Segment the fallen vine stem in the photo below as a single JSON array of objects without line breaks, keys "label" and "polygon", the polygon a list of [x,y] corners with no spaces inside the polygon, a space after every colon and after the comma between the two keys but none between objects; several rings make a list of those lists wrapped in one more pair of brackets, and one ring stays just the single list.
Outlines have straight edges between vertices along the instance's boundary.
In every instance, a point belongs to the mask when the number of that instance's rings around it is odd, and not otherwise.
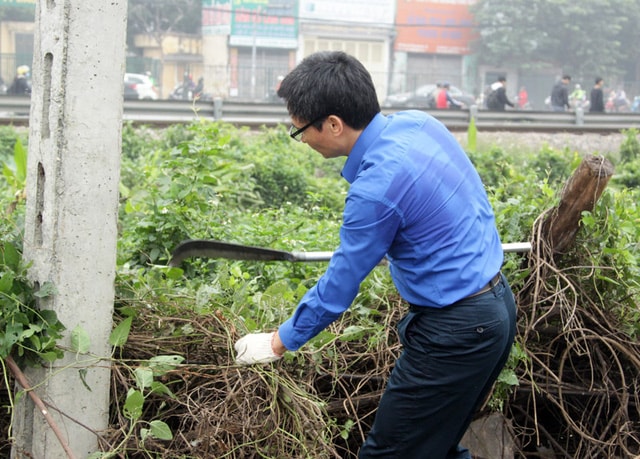
[{"label": "fallen vine stem", "polygon": [[71,449],[44,403],[32,388],[26,377],[11,356],[7,356],[4,360],[17,381],[29,396],[40,411],[51,428],[69,459],[76,459],[76,457]]}]

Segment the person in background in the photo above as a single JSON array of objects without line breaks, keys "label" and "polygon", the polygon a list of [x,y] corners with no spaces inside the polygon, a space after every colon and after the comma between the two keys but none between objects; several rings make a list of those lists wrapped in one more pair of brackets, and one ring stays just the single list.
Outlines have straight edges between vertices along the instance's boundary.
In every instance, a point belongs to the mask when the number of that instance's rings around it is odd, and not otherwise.
[{"label": "person in background", "polygon": [[196,85],[191,74],[188,72],[184,72],[183,76],[182,91],[182,99],[189,100],[193,99],[193,92]]},{"label": "person in background", "polygon": [[289,132],[293,139],[306,144],[328,159],[346,157],[341,175],[349,182],[338,245],[323,276],[304,294],[292,316],[275,331],[246,334],[235,343],[237,365],[270,363],[279,360],[286,351],[295,351],[346,312],[357,295],[361,282],[386,257],[394,284],[410,307],[396,327],[403,347],[386,384],[372,428],[360,450],[358,458],[447,459],[471,459],[471,453],[459,444],[477,409],[483,404],[509,355],[515,337],[516,309],[513,295],[501,268],[504,256],[493,212],[480,176],[454,136],[442,123],[424,111],[412,110],[382,115],[371,75],[357,59],[341,51],[311,53],[285,77],[277,94],[284,99],[292,122]]},{"label": "person in background", "polygon": [[436,88],[428,94],[426,104],[428,109],[433,109],[437,108],[437,100],[440,93],[443,90],[442,85],[440,82],[436,82]]},{"label": "person in background", "polygon": [[571,75],[563,75],[560,81],[557,82],[552,89],[550,99],[551,109],[554,111],[564,111],[570,108],[568,92],[568,86],[571,80]]},{"label": "person in background", "polygon": [[586,102],[586,91],[582,88],[580,84],[575,84],[574,89],[569,96],[569,100],[570,104],[574,109],[579,107],[583,107]]},{"label": "person in background", "polygon": [[530,108],[528,97],[528,93],[525,86],[521,86],[520,90],[518,94],[517,104],[519,109],[522,110]]},{"label": "person in background", "polygon": [[198,84],[194,87],[193,92],[193,98],[196,99],[200,98],[204,89],[204,78],[201,76],[198,80]]},{"label": "person in background", "polygon": [[603,89],[604,81],[602,77],[595,77],[595,83],[590,93],[590,99],[589,112],[596,113],[604,113],[605,109]]},{"label": "person in background", "polygon": [[616,112],[625,112],[629,111],[630,107],[630,103],[623,88],[619,87],[615,94],[613,102],[614,102],[614,108]]},{"label": "person in background", "polygon": [[463,108],[463,104],[452,97],[450,93],[450,83],[445,82],[436,97],[436,109],[459,109]]},{"label": "person in background", "polygon": [[491,87],[492,89],[487,101],[487,109],[494,111],[505,111],[505,106],[508,105],[514,108],[514,104],[508,98],[506,94],[506,77],[500,76],[497,81],[493,83]]},{"label": "person in background", "polygon": [[276,79],[276,82],[273,88],[268,92],[267,97],[268,101],[274,103],[281,103],[282,101],[277,95],[280,85],[284,78],[284,75],[278,75]]},{"label": "person in background", "polygon": [[7,94],[14,95],[31,95],[31,85],[29,81],[29,74],[30,70],[28,66],[24,65],[20,65],[16,70],[16,74],[13,81],[7,90]]},{"label": "person in background", "polygon": [[156,86],[156,83],[154,78],[151,72],[152,71],[145,71],[145,75],[149,78],[149,81],[153,84],[151,85]]}]

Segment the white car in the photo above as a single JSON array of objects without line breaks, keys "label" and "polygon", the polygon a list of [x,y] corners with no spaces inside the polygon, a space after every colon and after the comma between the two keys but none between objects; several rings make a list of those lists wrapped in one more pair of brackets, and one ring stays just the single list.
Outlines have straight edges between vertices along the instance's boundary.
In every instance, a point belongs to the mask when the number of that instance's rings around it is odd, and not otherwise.
[{"label": "white car", "polygon": [[156,100],[160,97],[158,91],[150,77],[144,74],[125,73],[124,78],[124,85],[128,88],[138,94],[138,99]]}]

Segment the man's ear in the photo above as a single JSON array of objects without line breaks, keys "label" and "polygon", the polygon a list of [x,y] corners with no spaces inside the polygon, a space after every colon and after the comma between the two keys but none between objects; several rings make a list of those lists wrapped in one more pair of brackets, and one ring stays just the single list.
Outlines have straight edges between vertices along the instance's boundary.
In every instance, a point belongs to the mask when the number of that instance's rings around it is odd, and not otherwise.
[{"label": "man's ear", "polygon": [[330,115],[327,119],[326,127],[328,128],[333,135],[338,136],[344,131],[345,126],[343,120],[339,117],[335,115]]}]

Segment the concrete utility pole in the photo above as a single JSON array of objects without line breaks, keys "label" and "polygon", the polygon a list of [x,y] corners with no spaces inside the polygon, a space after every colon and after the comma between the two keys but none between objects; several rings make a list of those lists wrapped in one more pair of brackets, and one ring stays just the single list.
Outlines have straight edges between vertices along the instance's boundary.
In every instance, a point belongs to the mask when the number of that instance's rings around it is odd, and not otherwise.
[{"label": "concrete utility pole", "polygon": [[34,41],[33,88],[31,99],[24,256],[33,262],[29,275],[39,286],[51,281],[57,292],[51,297],[41,301],[40,308],[54,310],[67,329],[62,345],[70,347],[70,333],[79,326],[91,339],[89,354],[77,355],[71,352],[48,368],[30,369],[26,372],[29,381],[44,402],[67,443],[65,449],[28,396],[22,397],[16,408],[14,458],[31,457],[40,459],[85,458],[97,449],[97,437],[91,430],[100,432],[108,426],[110,372],[108,363],[99,360],[110,355],[108,340],[112,325],[116,255],[119,167],[120,163],[127,0],[101,2],[82,0],[38,0],[36,6],[36,31]]}]

